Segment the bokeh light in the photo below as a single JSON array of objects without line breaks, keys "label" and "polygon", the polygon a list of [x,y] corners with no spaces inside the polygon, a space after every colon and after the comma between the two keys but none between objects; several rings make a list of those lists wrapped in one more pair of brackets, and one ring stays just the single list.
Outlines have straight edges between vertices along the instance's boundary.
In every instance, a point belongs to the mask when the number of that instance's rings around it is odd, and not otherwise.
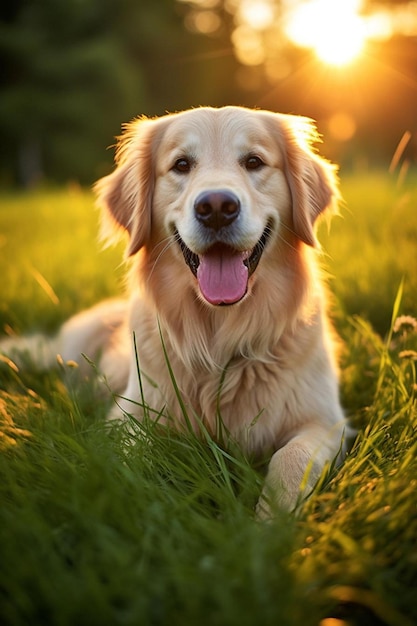
[{"label": "bokeh light", "polygon": [[328,130],[331,136],[336,140],[342,142],[352,139],[356,131],[356,123],[352,115],[342,111],[338,111],[332,115],[328,121]]}]

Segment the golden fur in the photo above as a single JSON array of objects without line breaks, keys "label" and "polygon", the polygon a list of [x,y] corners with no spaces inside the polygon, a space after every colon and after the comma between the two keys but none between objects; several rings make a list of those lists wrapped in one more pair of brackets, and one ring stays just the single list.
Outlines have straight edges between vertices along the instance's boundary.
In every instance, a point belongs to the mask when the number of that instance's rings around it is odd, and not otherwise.
[{"label": "golden fur", "polygon": [[[304,118],[234,107],[202,108],[154,119],[139,119],[127,125],[117,147],[115,172],[96,183],[97,202],[103,210],[103,236],[110,239],[119,230],[129,233],[128,255],[132,258],[129,279],[129,301],[106,302],[68,321],[55,341],[41,348],[48,362],[55,353],[80,362],[81,351],[98,362],[112,389],[123,397],[112,411],[112,419],[128,412],[140,418],[142,402],[170,417],[179,428],[183,420],[162,347],[161,337],[192,423],[202,421],[215,437],[219,415],[228,432],[253,454],[273,453],[258,513],[267,514],[270,495],[279,506],[295,508],[302,489],[308,494],[325,464],[337,456],[346,425],[338,397],[337,368],[325,311],[325,301],[317,264],[317,244],[313,228],[320,213],[336,207],[338,195],[335,168],[316,154],[311,145],[317,138],[313,122]],[[229,266],[245,276],[238,279],[243,296],[229,296],[229,306],[218,306],[228,288],[217,284],[223,275],[232,282]],[[223,197],[237,200],[231,207],[206,203],[198,214],[198,197],[210,198],[220,190]],[[264,249],[258,265],[246,281],[245,266],[259,243]],[[198,279],[187,265],[179,242],[200,259]],[[134,332],[141,367],[144,398],[140,397],[136,359],[132,345]],[[233,223],[212,228],[205,223],[207,206],[210,214]],[[217,249],[227,268],[218,269]],[[208,264],[208,278],[203,276],[203,261]],[[33,352],[38,339],[32,338],[29,347]]]}]

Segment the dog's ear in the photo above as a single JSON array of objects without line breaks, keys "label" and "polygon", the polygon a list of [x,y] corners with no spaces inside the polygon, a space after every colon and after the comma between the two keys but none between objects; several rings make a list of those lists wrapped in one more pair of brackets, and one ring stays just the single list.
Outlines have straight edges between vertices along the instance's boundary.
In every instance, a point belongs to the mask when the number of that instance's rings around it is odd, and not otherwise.
[{"label": "dog's ear", "polygon": [[293,225],[295,234],[304,242],[313,247],[317,245],[314,228],[316,220],[325,209],[337,210],[337,204],[340,199],[336,166],[330,163],[321,157],[314,151],[313,146],[319,139],[314,122],[308,118],[286,115],[280,115],[283,132],[284,142],[285,173],[290,188],[292,200]]},{"label": "dog's ear", "polygon": [[153,157],[155,137],[158,126],[158,121],[144,118],[140,118],[126,125],[123,134],[118,139],[115,160],[117,166],[113,173],[101,179],[96,183],[94,188],[97,198],[97,204],[102,210],[102,217],[101,236],[104,241],[110,242],[117,238],[118,231],[126,231],[129,235],[129,244],[127,250],[127,256],[132,256],[146,244],[150,237],[153,194],[155,181],[154,176]]}]

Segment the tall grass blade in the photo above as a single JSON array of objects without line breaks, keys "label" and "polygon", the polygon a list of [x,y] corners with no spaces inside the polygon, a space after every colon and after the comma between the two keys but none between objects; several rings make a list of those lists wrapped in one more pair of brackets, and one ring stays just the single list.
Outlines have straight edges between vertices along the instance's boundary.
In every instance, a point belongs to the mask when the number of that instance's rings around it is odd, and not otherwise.
[{"label": "tall grass blade", "polygon": [[172,368],[163,335],[162,330],[159,319],[158,320],[158,326],[160,337],[162,347],[171,382],[173,386],[175,394],[179,404],[183,418],[190,432],[194,431],[191,421],[189,417],[188,410],[185,404],[183,399],[182,394],[178,386],[175,375]]},{"label": "tall grass blade", "polygon": [[404,277],[400,283],[393,306],[390,326],[385,343],[384,343],[381,355],[379,372],[376,390],[376,397],[378,397],[381,392],[386,377],[387,367],[391,364],[390,349],[395,321],[398,317],[404,290]]}]

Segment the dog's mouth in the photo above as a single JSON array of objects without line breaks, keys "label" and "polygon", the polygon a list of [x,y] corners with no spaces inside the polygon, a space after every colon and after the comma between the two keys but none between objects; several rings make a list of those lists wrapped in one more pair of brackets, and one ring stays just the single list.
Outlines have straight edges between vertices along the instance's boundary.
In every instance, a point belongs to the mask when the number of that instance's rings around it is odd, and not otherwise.
[{"label": "dog's mouth", "polygon": [[249,277],[254,273],[261,258],[272,230],[272,222],[269,221],[258,242],[253,249],[241,252],[231,246],[220,242],[215,243],[203,254],[198,255],[190,250],[181,238],[177,230],[175,230],[175,237],[180,247],[186,263],[197,279],[202,296],[212,305],[229,305],[239,302],[247,293]]}]

